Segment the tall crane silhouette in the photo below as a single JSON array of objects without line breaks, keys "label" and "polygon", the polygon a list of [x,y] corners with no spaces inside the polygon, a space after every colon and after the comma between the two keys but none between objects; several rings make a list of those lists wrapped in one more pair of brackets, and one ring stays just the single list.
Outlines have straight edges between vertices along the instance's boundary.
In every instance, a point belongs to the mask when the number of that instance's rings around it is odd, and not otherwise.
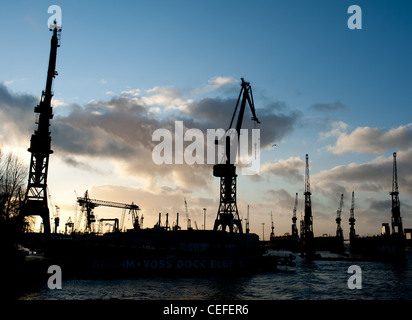
[{"label": "tall crane silhouette", "polygon": [[303,230],[301,230],[302,251],[301,255],[306,257],[308,259],[313,259],[315,251],[314,250],[314,242],[313,225],[313,221],[311,199],[310,183],[309,168],[309,157],[307,153],[306,155],[305,181],[305,190],[304,194],[305,198],[305,206],[304,219],[302,224]]},{"label": "tall crane silhouette", "polygon": [[349,220],[350,228],[350,239],[356,237],[355,224],[356,219],[355,218],[354,213],[355,205],[355,201],[354,190],[352,193],[351,207],[350,210],[350,216]]},{"label": "tall crane silhouette", "polygon": [[344,196],[345,195],[341,194],[339,208],[338,206],[337,212],[337,216],[336,221],[337,225],[336,236],[338,238],[342,238],[343,240],[343,231],[341,225],[341,216],[343,204],[343,200]]},{"label": "tall crane silhouette", "polygon": [[390,194],[392,198],[391,220],[392,228],[392,234],[398,234],[403,235],[403,231],[402,220],[400,214],[400,209],[399,192],[398,188],[397,169],[396,157],[397,155],[395,151],[393,154],[393,170],[392,187],[392,191]]},{"label": "tall crane silhouette", "polygon": [[[224,231],[229,228],[230,233],[236,232],[241,234],[243,233],[241,221],[239,217],[236,192],[237,188],[237,177],[235,164],[235,159],[230,158],[232,154],[236,158],[237,150],[237,143],[233,143],[235,147],[231,150],[230,141],[230,135],[226,135],[225,147],[226,151],[226,159],[225,163],[220,163],[213,166],[213,175],[216,177],[220,177],[220,201],[217,216],[214,225],[214,229],[215,231],[219,230]],[[233,115],[227,133],[231,130],[234,119],[239,105],[240,99],[242,97],[240,108],[235,129],[237,134],[237,138],[239,140],[246,103],[248,103],[252,114],[252,121],[260,123],[256,115],[254,106],[252,90],[249,82],[245,82],[243,78],[241,78],[241,89]]]},{"label": "tall crane silhouette", "polygon": [[31,154],[31,158],[29,170],[28,184],[25,196],[23,211],[24,216],[38,215],[43,219],[44,234],[50,234],[51,230],[50,225],[50,216],[48,204],[47,187],[47,179],[49,163],[49,155],[53,153],[51,149],[51,144],[50,121],[53,117],[53,110],[51,105],[51,101],[53,96],[52,88],[53,80],[58,73],[55,69],[57,53],[57,48],[60,47],[60,35],[61,29],[56,22],[49,27],[53,34],[51,40],[51,44],[49,61],[46,84],[46,87],[41,96],[40,103],[34,108],[34,112],[37,113],[37,121],[36,119],[37,128],[31,138],[30,146],[28,150]]},{"label": "tall crane silhouette", "polygon": [[295,201],[293,210],[292,225],[292,237],[294,238],[299,238],[298,231],[296,223],[297,219],[296,214],[298,202],[298,193],[296,193]]}]

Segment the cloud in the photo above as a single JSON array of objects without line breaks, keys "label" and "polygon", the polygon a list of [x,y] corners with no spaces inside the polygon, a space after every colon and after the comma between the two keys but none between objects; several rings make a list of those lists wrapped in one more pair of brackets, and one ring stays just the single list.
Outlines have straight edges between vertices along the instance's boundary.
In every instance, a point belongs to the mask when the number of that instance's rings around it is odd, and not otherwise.
[{"label": "cloud", "polygon": [[320,132],[319,135],[322,140],[332,137],[338,136],[345,132],[347,130],[348,126],[349,125],[341,121],[334,121],[336,122],[332,122],[332,127],[333,129],[327,132]]},{"label": "cloud", "polygon": [[[379,156],[369,162],[361,163],[351,163],[347,165],[339,165],[327,170],[323,170],[311,177],[311,183],[319,192],[328,193],[338,193],[349,192],[353,190],[356,192],[366,192],[375,193],[380,192],[387,193],[391,191],[392,183],[393,155],[387,156]],[[406,194],[412,194],[412,188],[411,184],[412,180],[412,150],[402,151],[397,153],[397,159],[398,181],[400,192]]]},{"label": "cloud", "polygon": [[310,110],[312,110],[320,112],[329,112],[344,111],[348,109],[348,107],[340,102],[338,101],[337,101],[333,103],[316,103],[309,107]]},{"label": "cloud", "polygon": [[[132,178],[151,186],[166,184],[188,191],[202,189],[210,191],[214,178],[212,174],[212,165],[189,165],[185,164],[157,165],[152,161],[152,151],[159,142],[151,140],[153,133],[158,129],[166,129],[170,131],[174,140],[175,121],[183,121],[185,131],[191,128],[199,129],[206,136],[207,129],[227,129],[236,103],[236,98],[214,97],[216,98],[193,97],[190,90],[182,91],[172,86],[162,87],[156,86],[149,90],[133,89],[111,96],[109,100],[91,101],[84,105],[71,104],[65,105],[64,112],[57,112],[51,122],[52,144],[54,155],[62,158],[65,163],[78,169],[102,173],[98,168],[91,168],[86,159],[105,159],[112,162],[118,173]],[[28,145],[30,136],[33,131],[35,117],[31,108],[36,105],[37,99],[29,95],[18,95],[10,93],[5,85],[0,85],[0,105],[5,121],[4,127],[13,126],[12,132]],[[273,107],[273,102],[265,106],[259,106],[257,113],[262,123],[259,127],[261,131],[261,148],[269,147],[274,141],[278,141],[293,131],[293,127],[300,114],[287,108],[282,104],[281,110]],[[217,90],[235,84],[234,78],[215,77],[207,83]],[[250,110],[246,110],[242,127],[252,129],[254,124],[250,120]],[[184,148],[192,142],[184,142]],[[64,105],[61,101],[57,100],[58,105]]]},{"label": "cloud", "polygon": [[208,81],[209,83],[210,84],[216,88],[220,88],[229,84],[235,84],[239,82],[238,80],[231,77],[225,77],[217,76]]},{"label": "cloud", "polygon": [[[296,123],[301,116],[300,112],[288,109],[281,112],[273,106],[277,103],[272,103],[268,105],[256,107],[256,114],[262,124],[256,125],[251,119],[251,114],[250,110],[245,110],[242,128],[249,129],[260,129],[260,145],[261,149],[270,148],[273,142],[277,142],[292,132]],[[236,99],[208,98],[203,98],[188,105],[185,112],[198,122],[191,121],[193,126],[198,125],[203,126],[204,129],[209,128],[222,128],[227,130],[236,105]],[[237,117],[235,117],[232,127],[236,126]],[[280,103],[283,109],[283,104]]]},{"label": "cloud", "polygon": [[277,177],[281,177],[291,181],[303,181],[303,177],[302,170],[305,166],[304,161],[298,157],[291,157],[285,160],[280,160],[276,163],[266,163],[261,166],[260,175],[269,174]]},{"label": "cloud", "polygon": [[354,152],[370,154],[383,154],[386,150],[407,149],[412,147],[412,122],[386,131],[380,128],[366,127],[359,127],[350,133],[349,134],[343,131],[346,127],[338,130],[335,128],[333,132],[323,134],[323,136],[337,135],[337,140],[334,146],[329,146],[328,150],[333,152],[334,154],[339,155],[350,152]]},{"label": "cloud", "polygon": [[[33,111],[33,109],[39,102],[38,98],[27,94],[19,94],[9,91],[6,85],[0,83],[0,117],[2,120],[2,124],[0,128],[0,135],[4,140],[0,142],[0,144],[5,143],[16,146],[29,146],[29,138],[34,124],[35,118]],[[24,144],[21,143],[25,137]]]}]

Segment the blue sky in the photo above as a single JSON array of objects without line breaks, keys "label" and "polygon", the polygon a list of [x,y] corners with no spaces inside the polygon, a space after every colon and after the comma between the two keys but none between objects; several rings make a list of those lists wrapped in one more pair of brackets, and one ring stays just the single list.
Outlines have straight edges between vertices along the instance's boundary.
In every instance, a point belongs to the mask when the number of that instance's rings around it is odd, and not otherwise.
[{"label": "blue sky", "polygon": [[[62,221],[73,215],[74,189],[80,194],[90,188],[93,197],[115,201],[140,203],[148,225],[152,226],[159,212],[183,212],[183,197],[187,198],[194,217],[208,207],[208,227],[212,226],[218,203],[218,181],[211,176],[211,168],[200,168],[192,179],[193,167],[155,167],[146,164],[150,152],[150,130],[173,124],[175,120],[185,120],[188,128],[203,120],[213,128],[228,124],[240,89],[239,80],[242,76],[252,85],[258,117],[262,116],[262,134],[267,142],[262,153],[262,170],[258,177],[239,177],[239,210],[244,218],[246,203],[251,205],[252,232],[261,233],[261,222],[270,225],[270,210],[274,214],[276,234],[289,232],[295,191],[302,195],[305,153],[310,155],[315,234],[334,233],[336,209],[339,203],[340,192],[344,192],[343,227],[346,234],[351,192],[354,188],[357,199],[357,231],[362,234],[378,233],[382,222],[390,222],[390,200],[392,152],[398,152],[401,212],[406,227],[410,227],[412,179],[409,169],[412,158],[411,125],[412,23],[410,19],[412,4],[407,1],[224,1],[104,1],[98,2],[72,1],[15,1],[2,4],[0,15],[0,81],[4,92],[0,110],[9,131],[1,130],[0,143],[5,150],[13,149],[24,157],[34,125],[33,105],[18,109],[12,107],[28,95],[35,103],[44,89],[51,34],[46,27],[49,16],[47,7],[58,4],[62,10],[63,29],[57,59],[58,76],[54,84],[55,119],[52,125],[52,136],[55,153],[52,157],[49,178],[50,193],[62,209]],[[358,4],[362,10],[362,30],[350,30],[347,26],[348,6]],[[229,107],[214,120],[212,110],[219,110],[219,105]],[[100,214],[115,215],[119,213],[102,209]],[[160,197],[164,205],[156,209]]]}]

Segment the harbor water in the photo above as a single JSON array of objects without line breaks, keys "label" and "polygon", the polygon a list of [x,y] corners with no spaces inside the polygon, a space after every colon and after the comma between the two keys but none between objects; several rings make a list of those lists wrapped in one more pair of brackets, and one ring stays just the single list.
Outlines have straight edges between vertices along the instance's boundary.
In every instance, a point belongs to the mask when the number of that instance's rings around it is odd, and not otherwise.
[{"label": "harbor water", "polygon": [[[245,276],[217,276],[159,277],[124,279],[67,279],[62,282],[62,289],[50,290],[46,282],[42,288],[23,293],[17,299],[22,300],[327,300],[412,300],[412,252],[406,252],[407,262],[399,265],[385,262],[318,260],[308,262],[296,255],[296,266],[285,268],[275,273],[262,273]],[[357,285],[361,284],[361,288],[350,288],[351,278],[354,273],[348,273],[348,268],[353,265],[358,265],[362,273],[356,273],[359,277]]]}]

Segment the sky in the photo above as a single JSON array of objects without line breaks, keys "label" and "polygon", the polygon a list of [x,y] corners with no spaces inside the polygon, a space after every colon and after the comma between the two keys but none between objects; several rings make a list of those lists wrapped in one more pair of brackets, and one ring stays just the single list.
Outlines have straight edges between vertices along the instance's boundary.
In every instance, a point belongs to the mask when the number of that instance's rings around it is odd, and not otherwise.
[{"label": "sky", "polygon": [[[397,152],[398,177],[403,227],[412,227],[412,91],[411,85],[412,63],[411,22],[412,3],[405,1],[285,1],[281,0],[167,1],[15,1],[3,2],[0,14],[0,118],[0,146],[2,150],[14,152],[29,165],[30,155],[27,151],[35,125],[34,106],[38,104],[46,79],[51,34],[47,26],[49,5],[61,7],[61,45],[58,49],[53,101],[54,117],[51,122],[52,148],[48,178],[51,214],[56,204],[60,207],[60,232],[70,216],[73,221],[76,214],[76,197],[88,190],[91,198],[139,205],[144,218],[144,227],[152,227],[157,221],[159,211],[172,224],[180,212],[180,224],[185,228],[185,198],[192,223],[203,229],[203,208],[206,208],[206,229],[212,229],[219,205],[219,178],[213,177],[211,164],[154,164],[152,151],[158,143],[151,138],[157,129],[175,130],[175,121],[183,121],[184,130],[198,129],[205,134],[208,129],[228,128],[240,90],[241,77],[251,83],[256,111],[261,124],[255,127],[250,121],[251,113],[247,109],[244,118],[244,128],[260,128],[260,171],[255,175],[238,175],[237,198],[240,217],[245,220],[249,204],[250,231],[269,239],[272,213],[276,236],[290,232],[295,193],[299,196],[297,211],[298,218],[303,214],[305,155],[309,154],[314,234],[318,236],[336,233],[336,212],[343,192],[342,226],[345,237],[349,234],[349,214],[352,190],[355,194],[356,232],[361,235],[379,234],[383,223],[390,223],[393,152]],[[354,15],[347,10],[354,3],[361,8],[361,29],[350,29],[347,21]],[[121,209],[99,207],[94,210],[98,218],[121,218]],[[125,226],[131,228],[131,217],[126,215]]]}]

